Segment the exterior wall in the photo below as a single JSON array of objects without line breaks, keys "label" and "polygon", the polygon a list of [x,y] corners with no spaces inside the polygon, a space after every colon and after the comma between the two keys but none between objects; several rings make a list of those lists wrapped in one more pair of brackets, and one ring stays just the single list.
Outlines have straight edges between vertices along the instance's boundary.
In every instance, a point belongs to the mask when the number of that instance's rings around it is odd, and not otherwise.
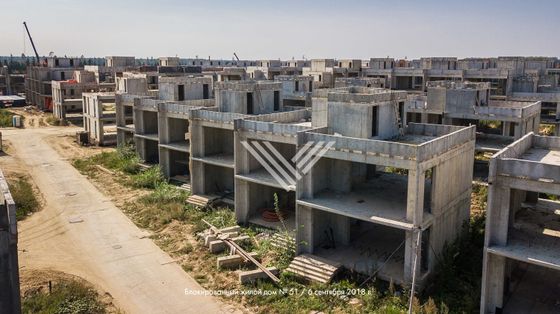
[{"label": "exterior wall", "polygon": [[0,288],[0,309],[5,313],[21,313],[18,256],[17,244],[18,240],[18,234],[16,216],[16,206],[9,190],[8,185],[2,172],[0,170]]},{"label": "exterior wall", "polygon": [[[273,82],[260,83],[256,81],[245,81],[238,83],[224,83],[216,85],[216,104],[220,111],[244,114],[264,114],[283,110],[282,84],[278,82],[272,83]],[[248,104],[252,101],[247,98],[252,96],[253,112],[248,113]],[[275,94],[276,92],[278,101],[275,105]]]},{"label": "exterior wall", "polygon": [[[205,77],[161,77],[158,91],[160,100],[165,100],[180,101],[184,100],[207,99],[212,98],[213,94],[213,83],[211,78]],[[183,90],[182,92],[183,99],[179,99],[179,91],[181,85]],[[205,84],[208,93],[204,99],[204,86]]]}]

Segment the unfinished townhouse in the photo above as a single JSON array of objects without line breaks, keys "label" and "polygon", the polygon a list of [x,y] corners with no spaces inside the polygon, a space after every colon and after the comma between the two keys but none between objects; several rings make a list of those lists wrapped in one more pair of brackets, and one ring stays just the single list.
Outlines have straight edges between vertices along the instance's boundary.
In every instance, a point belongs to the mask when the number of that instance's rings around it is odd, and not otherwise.
[{"label": "unfinished townhouse", "polygon": [[[201,105],[193,100],[207,100],[211,98],[213,82],[211,78],[191,76],[178,76],[176,77],[160,77],[157,99],[141,98],[134,99],[133,111],[134,131],[134,139],[137,151],[141,159],[148,163],[160,163],[166,175],[188,175],[189,171],[188,164],[190,147],[188,132],[189,122],[186,108],[193,104]],[[176,162],[182,162],[182,171],[177,170]],[[159,115],[160,105],[166,104],[168,105],[160,107],[165,110]],[[202,103],[208,106],[214,105],[212,101]],[[162,136],[164,143],[160,143],[160,136]],[[184,110],[180,110],[179,106],[185,106]],[[160,152],[164,158],[160,161]],[[183,118],[178,117],[183,113]]]},{"label": "unfinished townhouse", "polygon": [[314,59],[310,61],[310,66],[302,68],[302,75],[308,75],[313,76],[313,84],[314,89],[321,88],[330,88],[334,87],[334,78],[333,69],[336,64],[334,59]]},{"label": "unfinished townhouse", "polygon": [[52,81],[63,81],[72,78],[73,72],[80,67],[80,58],[69,58],[49,57],[42,60],[39,66],[27,66],[27,72],[25,78],[25,92],[27,104],[37,106],[39,110],[53,111],[52,92]]},{"label": "unfinished townhouse", "polygon": [[367,77],[373,77],[385,80],[385,87],[393,89],[421,92],[425,91],[425,86],[427,81],[449,80],[456,81],[462,79],[462,71],[457,70],[457,58],[422,58],[416,62],[407,62],[405,61],[399,62],[391,58],[371,58],[369,63],[370,67],[363,70],[363,75]]},{"label": "unfinished townhouse", "polygon": [[335,79],[337,78],[360,77],[362,73],[362,60],[358,59],[341,59],[337,61],[337,66],[333,67],[333,75]]},{"label": "unfinished townhouse", "polygon": [[[415,278],[420,288],[435,268],[437,254],[441,253],[445,243],[453,241],[459,234],[463,223],[469,218],[472,170],[474,156],[475,126],[465,127],[410,123],[404,127],[399,118],[403,113],[407,92],[357,87],[329,90],[327,97],[314,99],[312,123],[313,129],[297,133],[297,148],[313,143],[332,143],[314,165],[296,181],[296,238],[297,252],[306,258],[293,260],[289,270],[311,279],[318,274],[307,261],[315,259],[332,264],[343,265],[349,269],[368,275],[375,274],[382,279],[410,286]],[[455,178],[451,185],[448,177]]]},{"label": "unfinished townhouse", "polygon": [[0,285],[3,289],[0,289],[0,309],[6,313],[21,313],[20,296],[19,270],[18,263],[18,251],[17,247],[18,239],[18,234],[16,214],[16,205],[10,192],[8,184],[1,170],[0,173]]},{"label": "unfinished townhouse", "polygon": [[455,81],[482,82],[490,84],[490,98],[496,100],[541,102],[541,123],[551,125],[555,135],[560,135],[560,89],[558,82],[560,75],[560,64],[558,58],[550,57],[508,57],[486,58],[472,58],[460,59],[448,57],[444,58],[423,58],[402,63],[390,58],[372,58],[369,63],[369,67],[363,70],[363,76],[381,78],[386,80],[386,87],[393,89],[422,92],[426,91],[428,81]]},{"label": "unfinished townhouse", "polygon": [[412,95],[408,98],[405,108],[405,123],[411,122],[456,125],[477,125],[477,137],[476,150],[483,152],[496,152],[530,132],[538,132],[540,123],[540,102],[501,100],[490,100],[491,87],[489,83],[457,82],[449,81],[431,81],[426,84],[427,88],[427,96]]},{"label": "unfinished townhouse", "polygon": [[101,92],[114,92],[115,88],[115,84],[110,82],[104,82],[98,83],[93,72],[82,70],[76,70],[68,80],[53,81],[51,82],[52,90],[52,107],[53,115],[57,118],[63,120],[81,121],[83,118],[83,104],[82,93]]},{"label": "unfinished townhouse", "polygon": [[302,67],[299,67],[297,63],[293,66],[285,63],[280,60],[258,60],[255,66],[250,66],[246,67],[248,78],[252,80],[275,80],[276,77],[282,75],[298,75],[302,74]]},{"label": "unfinished townhouse", "polygon": [[490,170],[482,284],[481,313],[560,313],[560,226],[559,222],[560,202],[560,137],[539,136],[529,133],[493,156],[490,162]]},{"label": "unfinished townhouse", "polygon": [[180,58],[178,57],[159,57],[158,60],[158,65],[161,66],[180,66]]},{"label": "unfinished townhouse", "polygon": [[309,75],[279,75],[275,77],[275,81],[278,81],[282,83],[283,103],[285,108],[292,107],[311,107],[311,97],[313,90],[313,76]]},{"label": "unfinished townhouse", "polygon": [[[279,158],[271,151],[273,150],[282,156],[284,162],[288,162],[293,170],[294,164],[291,160],[296,155],[297,145],[297,133],[311,128],[311,111],[307,109],[296,110],[267,114],[235,120],[234,124],[235,176],[235,211],[238,223],[245,224],[253,224],[275,230],[281,230],[285,228],[290,232],[295,232],[295,208],[295,177],[293,178],[294,182],[285,182],[285,187],[270,173],[280,173],[274,167],[266,162]],[[254,154],[250,151],[257,152],[266,151],[266,155],[260,157],[265,159],[259,160],[259,154]],[[277,200],[278,208],[275,208],[275,196]],[[285,169],[291,175],[292,171]],[[277,163],[283,163],[279,159]]]},{"label": "unfinished townhouse", "polygon": [[283,110],[282,95],[282,86],[281,82],[257,81],[241,81],[239,82],[216,82],[215,87],[216,107],[203,110],[195,110],[191,112],[190,128],[191,144],[191,187],[192,195],[188,201],[197,205],[205,205],[215,202],[221,202],[234,206],[234,120],[248,116],[273,113]]},{"label": "unfinished townhouse", "polygon": [[115,92],[98,92],[96,93],[82,93],[83,113],[83,126],[88,135],[88,143],[101,146],[108,145],[113,145],[117,144],[116,113],[116,107]]},{"label": "unfinished townhouse", "polygon": [[125,72],[122,77],[117,77],[116,86],[115,104],[117,135],[117,145],[125,145],[134,142],[134,135],[135,131],[134,124],[134,102],[136,98],[144,98],[153,99],[157,98],[157,90],[149,90],[146,78],[144,75],[137,75],[139,74]]}]

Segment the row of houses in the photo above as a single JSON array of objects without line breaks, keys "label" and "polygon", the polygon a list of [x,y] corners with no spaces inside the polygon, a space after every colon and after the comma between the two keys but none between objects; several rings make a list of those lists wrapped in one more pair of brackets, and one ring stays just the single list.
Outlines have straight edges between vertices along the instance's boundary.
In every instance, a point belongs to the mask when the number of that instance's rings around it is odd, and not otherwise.
[{"label": "row of houses", "polygon": [[[554,58],[521,58],[502,57],[486,59],[427,58],[411,61],[387,59],[355,60],[314,60],[302,62],[258,61],[242,66],[185,64],[179,58],[161,58],[159,67],[147,72],[136,67],[113,74],[115,92],[82,92],[84,129],[97,144],[134,143],[139,156],[147,163],[158,164],[170,180],[191,191],[189,202],[202,206],[219,203],[233,207],[239,224],[251,224],[272,230],[285,227],[293,234],[298,254],[308,254],[337,263],[355,271],[410,286],[414,278],[421,288],[436,270],[437,259],[446,244],[455,240],[469,216],[472,182],[480,163],[485,163],[481,177],[489,186],[481,312],[490,313],[522,309],[558,311],[556,292],[560,257],[557,252],[560,229],[558,222],[559,202],[551,200],[560,196],[560,138],[537,135],[542,124],[551,124],[558,136],[558,60]],[[488,163],[479,153],[494,153]],[[275,198],[280,209],[275,211]]]},{"label": "row of houses", "polygon": [[[556,219],[560,205],[546,196],[560,194],[560,139],[537,135],[541,121],[541,102],[498,99],[491,97],[491,84],[484,82],[440,81],[427,83],[425,95],[376,87],[380,80],[365,78],[340,78],[337,88],[309,88],[312,79],[301,80],[299,86],[304,89],[305,99],[295,103],[292,95],[298,76],[279,76],[276,81],[262,80],[216,82],[202,74],[160,78],[157,93],[148,89],[144,79],[132,76],[123,78],[130,90],[115,92],[115,113],[118,144],[134,142],[140,157],[148,163],[159,164],[169,179],[192,191],[189,202],[202,206],[219,202],[234,207],[238,223],[256,225],[273,230],[285,227],[294,234],[298,254],[307,254],[338,263],[363,274],[376,273],[379,278],[410,286],[414,277],[421,288],[435,271],[438,257],[446,244],[454,240],[469,217],[475,152],[496,152],[486,173],[489,183],[489,202],[481,311],[487,313],[519,306],[521,299],[527,308],[557,309],[550,299],[525,294],[524,285],[537,281],[555,291],[554,276],[548,272],[558,270],[560,258],[553,253],[560,230]],[[277,198],[281,214],[273,209]],[[313,150],[308,157],[297,153]]]}]

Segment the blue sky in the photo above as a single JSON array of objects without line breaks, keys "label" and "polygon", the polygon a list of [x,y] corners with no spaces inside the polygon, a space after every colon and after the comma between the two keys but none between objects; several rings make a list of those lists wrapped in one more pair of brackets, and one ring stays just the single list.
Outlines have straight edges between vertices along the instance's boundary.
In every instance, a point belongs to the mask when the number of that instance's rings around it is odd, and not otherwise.
[{"label": "blue sky", "polygon": [[[314,58],[355,58],[384,57],[459,56],[533,55],[546,56],[560,56],[560,1],[552,0],[528,1],[510,0],[434,1],[360,1],[356,0],[338,1],[264,1],[236,0],[229,1],[131,0],[0,0],[0,55],[20,54],[24,51],[23,20],[27,21],[40,54],[45,56],[51,51],[58,55],[78,56],[133,55],[140,57],[176,56],[231,59],[234,50],[241,59]],[[33,54],[30,43],[25,37],[25,51],[28,56]]]}]

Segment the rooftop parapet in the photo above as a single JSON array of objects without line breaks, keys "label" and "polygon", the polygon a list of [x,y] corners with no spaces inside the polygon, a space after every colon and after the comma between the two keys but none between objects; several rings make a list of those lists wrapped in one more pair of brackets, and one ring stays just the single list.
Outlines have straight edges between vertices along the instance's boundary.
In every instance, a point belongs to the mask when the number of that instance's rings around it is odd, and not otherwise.
[{"label": "rooftop parapet", "polygon": [[407,91],[398,91],[379,88],[372,88],[356,86],[348,87],[329,89],[327,93],[327,98],[329,102],[344,102],[367,103],[371,103],[393,101],[405,101],[407,98]]},{"label": "rooftop parapet", "polygon": [[183,84],[212,84],[213,81],[211,77],[206,77],[190,75],[186,75],[184,76],[161,76],[159,79],[159,83],[163,83],[176,84],[174,83]]},{"label": "rooftop parapet", "polygon": [[[496,181],[496,175],[514,180],[528,181],[534,181],[539,184],[539,192],[558,194],[560,186],[560,137],[543,136],[535,135],[532,131],[494,155],[491,160],[490,165],[490,173],[489,182]],[[516,181],[511,181],[514,186]]]},{"label": "rooftop parapet", "polygon": [[470,82],[466,81],[464,82],[444,81],[430,81],[426,83],[428,88],[434,88],[457,89],[490,89],[490,83],[486,82]]},{"label": "rooftop parapet", "polygon": [[429,161],[434,158],[454,148],[472,141],[474,146],[475,134],[475,126],[465,127],[443,125],[410,123],[405,129],[404,135],[389,141],[385,140],[364,139],[312,132],[301,132],[301,143],[312,141],[317,142],[322,141],[326,143],[331,142],[335,143],[324,156],[332,158],[348,160],[356,162],[390,165],[401,168],[416,169],[421,163],[426,170],[430,165]]},{"label": "rooftop parapet", "polygon": [[313,81],[313,76],[309,75],[277,75],[274,77],[275,81]]},{"label": "rooftop parapet", "polygon": [[311,112],[305,108],[301,110],[282,112],[255,116],[244,119],[235,120],[235,128],[238,130],[248,131],[262,133],[269,133],[274,135],[295,137],[298,132],[307,130],[311,128],[310,122],[302,122],[307,121],[311,118]]},{"label": "rooftop parapet", "polygon": [[202,110],[193,110],[191,113],[191,118],[194,119],[206,121],[226,123],[233,125],[234,120],[244,118],[250,116],[244,114],[228,112],[219,112],[217,107],[209,107]]},{"label": "rooftop parapet", "polygon": [[265,81],[228,81],[224,82],[217,82],[214,88],[220,90],[241,91],[267,90],[282,89],[282,82]]},{"label": "rooftop parapet", "polygon": [[491,100],[487,106],[474,106],[473,110],[475,114],[494,116],[502,117],[523,118],[529,117],[539,113],[541,109],[541,104],[539,101],[535,102],[511,101],[503,101]]}]

